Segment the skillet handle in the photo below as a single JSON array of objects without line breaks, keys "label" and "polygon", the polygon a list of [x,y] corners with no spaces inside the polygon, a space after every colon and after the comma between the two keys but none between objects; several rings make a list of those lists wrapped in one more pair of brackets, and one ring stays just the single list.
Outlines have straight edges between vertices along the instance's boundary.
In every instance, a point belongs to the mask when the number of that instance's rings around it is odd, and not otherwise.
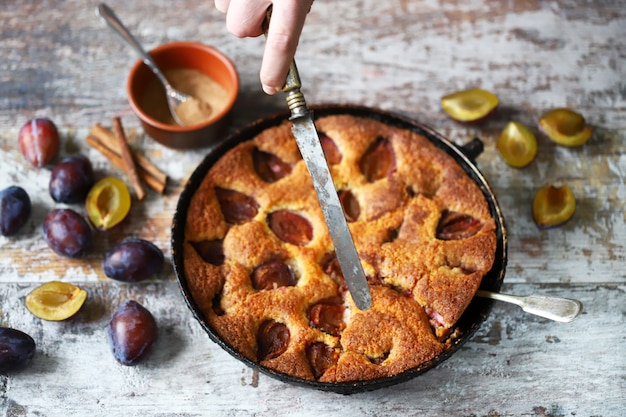
[{"label": "skillet handle", "polygon": [[466,157],[470,159],[472,163],[476,163],[476,159],[484,150],[484,143],[480,138],[476,137],[469,142],[463,145],[455,145]]}]

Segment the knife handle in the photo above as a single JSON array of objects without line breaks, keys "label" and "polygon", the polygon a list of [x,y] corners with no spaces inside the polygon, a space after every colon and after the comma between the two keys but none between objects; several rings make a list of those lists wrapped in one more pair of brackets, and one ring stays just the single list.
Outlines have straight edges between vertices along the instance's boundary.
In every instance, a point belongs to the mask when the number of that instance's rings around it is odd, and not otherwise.
[{"label": "knife handle", "polygon": [[294,59],[291,64],[287,75],[285,84],[282,89],[286,94],[286,101],[291,112],[291,117],[294,118],[300,117],[308,113],[308,109],[306,103],[303,93],[300,91],[301,83],[296,64]]},{"label": "knife handle", "polygon": [[[282,91],[287,94],[286,96],[286,100],[288,107],[291,112],[291,118],[297,118],[306,115],[308,111],[303,93],[300,91],[301,87],[301,81],[294,58],[291,63]],[[267,10],[265,19],[263,23],[263,30],[266,38],[272,13],[272,6],[270,5]]]}]

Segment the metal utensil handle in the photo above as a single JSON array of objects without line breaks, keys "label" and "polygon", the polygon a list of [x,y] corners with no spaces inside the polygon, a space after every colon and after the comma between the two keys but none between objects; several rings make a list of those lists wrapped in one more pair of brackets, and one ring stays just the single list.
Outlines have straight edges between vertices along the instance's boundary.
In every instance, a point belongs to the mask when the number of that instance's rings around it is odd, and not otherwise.
[{"label": "metal utensil handle", "polygon": [[478,296],[511,303],[520,306],[525,312],[560,322],[570,322],[576,318],[582,310],[582,303],[577,300],[566,298],[543,296],[537,295],[519,296],[504,294],[481,290],[478,290],[476,294]]},{"label": "metal utensil handle", "polygon": [[524,311],[557,321],[562,322],[569,322],[575,319],[579,314],[582,309],[582,304],[580,301],[571,299],[536,295],[531,295],[523,298],[525,302],[522,307]]},{"label": "metal utensil handle", "polygon": [[154,73],[164,85],[169,86],[169,82],[162,73],[153,59],[143,48],[137,40],[129,31],[119,19],[112,9],[104,3],[100,3],[96,10],[102,21],[110,27],[139,54],[143,61]]}]

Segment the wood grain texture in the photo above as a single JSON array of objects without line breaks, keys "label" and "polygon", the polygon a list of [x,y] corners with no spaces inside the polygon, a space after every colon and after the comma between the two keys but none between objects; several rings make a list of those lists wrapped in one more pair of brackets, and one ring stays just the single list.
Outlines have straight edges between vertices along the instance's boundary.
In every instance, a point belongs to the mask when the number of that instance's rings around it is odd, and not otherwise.
[{"label": "wood grain texture", "polygon": [[[106,279],[100,265],[109,247],[130,235],[151,240],[169,255],[171,222],[183,184],[209,149],[179,151],[165,148],[145,136],[125,97],[126,76],[137,56],[98,20],[94,12],[97,2],[45,0],[27,1],[7,0],[0,8],[0,189],[15,184],[27,189],[33,203],[32,218],[15,238],[0,237],[0,324],[29,332],[38,344],[33,366],[18,374],[0,377],[0,416],[287,416],[350,415],[377,416],[626,416],[626,147],[626,0],[421,1],[317,0],[308,17],[296,57],[308,104],[355,103],[397,112],[428,125],[461,145],[478,136],[486,145],[476,162],[496,194],[507,223],[510,256],[503,291],[521,295],[532,293],[577,298],[584,304],[584,315],[566,325],[524,314],[518,307],[496,303],[490,317],[462,349],[438,367],[406,383],[368,393],[344,396],[291,386],[252,371],[209,340],[184,303],[169,260],[161,275],[141,284],[124,284]],[[56,205],[47,192],[50,168],[34,169],[19,153],[16,134],[23,123],[34,116],[50,117],[63,133],[60,158],[80,151],[90,157],[97,175],[126,176],[83,140],[92,126],[121,116],[132,148],[138,150],[171,178],[163,195],[147,188],[144,200],[134,202],[129,219],[108,233],[98,233],[94,251],[84,260],[64,260],[50,251],[41,237],[42,218]],[[171,1],[107,2],[148,49],[173,40],[194,40],[215,45],[233,59],[241,78],[241,93],[234,110],[231,131],[287,108],[282,97],[263,95],[258,79],[264,40],[235,38],[226,31],[224,19],[209,0],[180,0],[173,11]],[[105,326],[120,302],[132,298],[142,302],[154,315],[160,328],[159,343],[149,360],[134,368],[116,364],[107,344]],[[24,308],[24,296],[38,284],[54,279],[77,283],[89,292],[88,302],[74,318],[58,324],[37,319]],[[573,220],[559,229],[539,230],[532,222],[531,201],[539,185],[567,181],[577,197],[578,207]],[[444,94],[473,86],[496,92],[502,104],[484,124],[468,126],[454,123],[440,110],[439,100]],[[580,149],[555,146],[535,128],[541,113],[563,105],[581,112],[594,127],[594,136]],[[538,158],[524,170],[507,167],[493,145],[509,120],[519,120],[534,130],[539,140]]]}]

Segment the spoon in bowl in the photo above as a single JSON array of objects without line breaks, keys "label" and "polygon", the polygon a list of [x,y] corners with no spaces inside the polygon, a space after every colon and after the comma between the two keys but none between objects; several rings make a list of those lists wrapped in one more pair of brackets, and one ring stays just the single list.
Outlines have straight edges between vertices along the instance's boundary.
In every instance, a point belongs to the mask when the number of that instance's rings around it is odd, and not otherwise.
[{"label": "spoon in bowl", "polygon": [[153,72],[164,86],[166,94],[167,104],[175,122],[179,125],[183,126],[187,124],[180,118],[177,112],[179,106],[189,100],[194,98],[179,91],[172,87],[165,76],[150,55],[144,50],[140,44],[130,32],[118,18],[111,8],[104,3],[100,3],[96,9],[96,13],[102,20],[106,24],[120,35],[124,41],[136,50],[144,62]]}]

